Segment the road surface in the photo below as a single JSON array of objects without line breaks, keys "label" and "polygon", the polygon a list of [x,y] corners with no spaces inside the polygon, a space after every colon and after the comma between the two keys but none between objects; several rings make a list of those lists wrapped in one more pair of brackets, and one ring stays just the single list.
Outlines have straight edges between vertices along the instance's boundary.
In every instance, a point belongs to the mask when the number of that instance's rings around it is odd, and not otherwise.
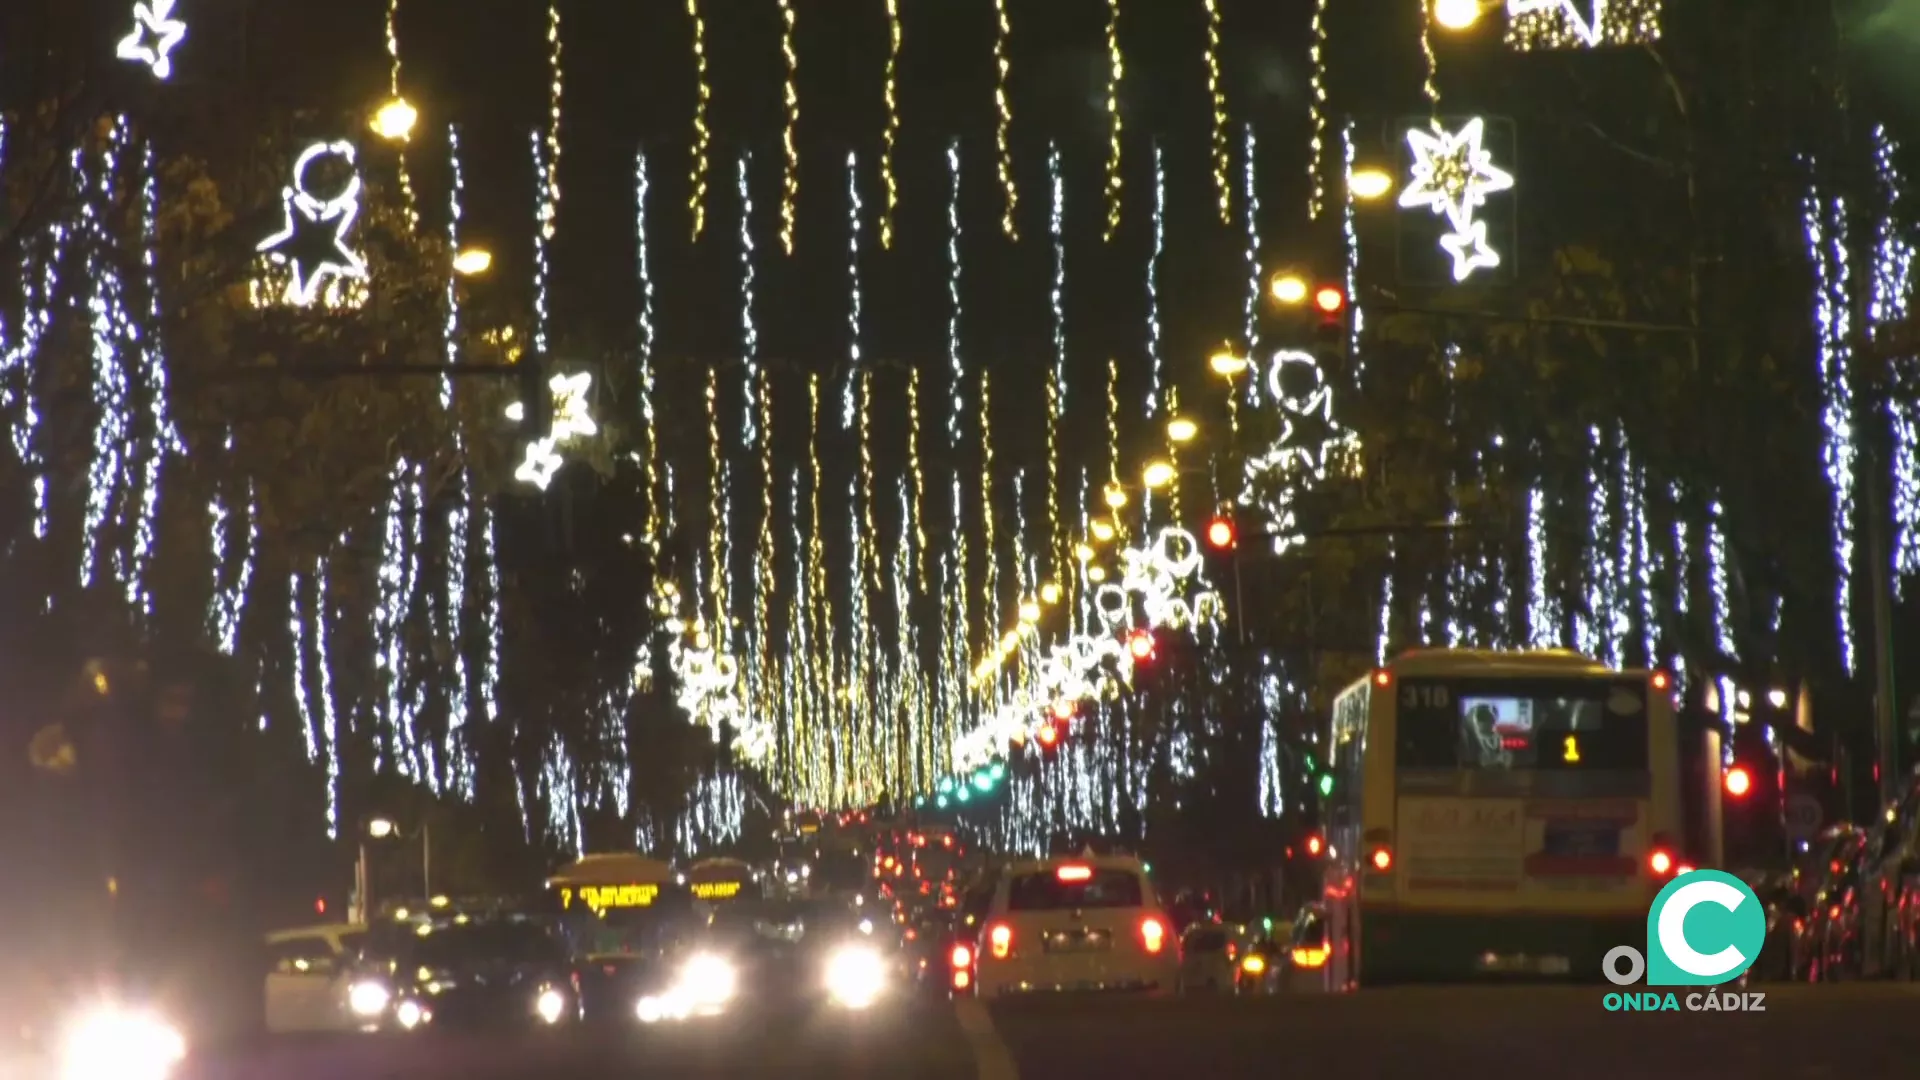
[{"label": "road surface", "polygon": [[387,1080],[523,1080],[625,1076],[820,1078],[912,1077],[918,1080],[1125,1080],[1132,1077],[1447,1076],[1591,1078],[1728,1076],[1748,1080],[1864,1080],[1912,1076],[1920,1057],[1920,983],[1768,987],[1764,1013],[1616,1013],[1603,1008],[1603,987],[1440,987],[1371,991],[1354,995],[1259,998],[1074,998],[899,1006],[856,1015],[807,1012],[632,1030],[575,1031],[551,1039],[502,1035],[401,1040],[287,1040],[242,1058],[196,1063],[184,1080]]}]

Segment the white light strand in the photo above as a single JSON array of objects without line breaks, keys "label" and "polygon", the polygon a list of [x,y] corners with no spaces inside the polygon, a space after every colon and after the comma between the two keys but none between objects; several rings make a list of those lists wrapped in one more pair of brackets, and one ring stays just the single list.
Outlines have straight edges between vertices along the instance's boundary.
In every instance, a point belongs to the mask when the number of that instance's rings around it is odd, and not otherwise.
[{"label": "white light strand", "polygon": [[1356,386],[1364,376],[1366,352],[1360,347],[1360,338],[1365,326],[1363,306],[1360,301],[1359,274],[1360,247],[1357,232],[1357,210],[1351,179],[1356,168],[1357,154],[1354,122],[1349,121],[1342,131],[1346,199],[1344,204],[1343,223],[1345,285],[1350,313],[1348,331],[1348,355],[1353,363],[1352,382]]},{"label": "white light strand", "polygon": [[337,839],[339,835],[339,808],[341,792],[341,741],[334,692],[331,657],[332,639],[332,616],[330,559],[322,558],[313,577],[312,638],[314,643],[321,730],[327,781],[326,818],[328,839]]},{"label": "white light strand", "polygon": [[[1243,196],[1246,234],[1245,258],[1248,274],[1248,290],[1245,297],[1243,335],[1249,358],[1256,356],[1260,348],[1257,315],[1265,291],[1260,261],[1259,201],[1257,183],[1257,143],[1254,127],[1249,123],[1244,132]],[[1249,404],[1258,405],[1261,398],[1259,379],[1245,379]]]},{"label": "white light strand", "polygon": [[862,314],[862,296],[860,266],[860,239],[862,204],[858,186],[857,155],[850,151],[847,158],[848,174],[848,208],[849,218],[848,249],[849,311],[848,317],[849,339],[848,369],[842,389],[842,430],[851,430],[855,421],[855,385],[863,377],[861,348]]},{"label": "white light strand", "polygon": [[500,608],[501,594],[496,538],[497,522],[491,510],[482,509],[480,515],[481,555],[485,577],[485,600],[482,630],[485,642],[485,663],[478,680],[484,722],[491,724],[499,720],[496,691],[499,679],[503,637],[503,625]]},{"label": "white light strand", "polygon": [[[17,373],[22,392],[18,419],[10,432],[17,458],[32,477],[33,501],[33,533],[36,539],[46,539],[49,529],[49,491],[45,457],[38,440],[41,424],[33,361],[52,320],[54,303],[62,288],[61,271],[74,230],[68,220],[57,220],[47,227],[47,245],[36,268],[32,246],[23,244],[21,280],[28,283],[18,338],[0,359],[0,376]],[[81,179],[78,149],[71,152],[66,177],[70,195],[77,195]],[[1,380],[0,393],[7,392]]]},{"label": "white light strand", "polygon": [[1724,512],[1720,504],[1716,502],[1709,505],[1707,520],[1707,549],[1712,631],[1716,645],[1721,655],[1729,659],[1738,659],[1738,653],[1731,625],[1730,584],[1725,532],[1723,524]]},{"label": "white light strand", "polygon": [[310,636],[307,631],[311,608],[309,575],[296,573],[289,579],[288,630],[293,668],[292,686],[296,709],[305,744],[308,763],[318,762],[320,754],[320,738],[311,702],[311,683],[309,665]]},{"label": "white light strand", "polygon": [[1856,663],[1852,616],[1856,446],[1851,379],[1853,326],[1849,302],[1851,292],[1844,201],[1823,199],[1816,190],[1803,201],[1804,227],[1816,285],[1814,310],[1824,432],[1823,459],[1832,502],[1830,520],[1837,585],[1836,614],[1842,665],[1851,673]]},{"label": "white light strand", "polygon": [[[949,142],[946,154],[949,174],[948,229],[947,254],[949,313],[948,328],[948,355],[951,383],[951,406],[948,429],[951,449],[957,453],[962,443],[962,418],[964,410],[964,388],[966,380],[961,353],[961,331],[963,310],[961,296],[962,266],[961,256],[962,222],[959,209],[961,172],[958,139]],[[956,533],[961,532],[957,507],[954,525]]]},{"label": "white light strand", "polygon": [[1162,328],[1160,305],[1159,272],[1165,246],[1165,171],[1162,146],[1157,137],[1153,143],[1154,188],[1151,215],[1152,246],[1146,272],[1147,317],[1147,342],[1150,365],[1150,386],[1146,404],[1148,416],[1160,416],[1164,411],[1162,384],[1163,377]]},{"label": "white light strand", "polygon": [[[463,797],[471,801],[473,792],[465,745],[474,685],[468,661],[467,576],[471,555],[470,509],[471,487],[469,472],[463,467],[455,473],[444,533],[445,546],[442,555],[444,577],[435,636],[450,656],[452,675],[445,736],[441,756],[448,769],[448,784]],[[463,213],[464,176],[458,127],[448,126],[448,147],[450,171],[448,250],[459,251]],[[447,281],[447,315],[443,336],[444,356],[450,365],[461,358],[459,284],[458,275],[450,270]],[[453,377],[443,374],[440,385],[440,404],[447,414],[456,451],[464,450],[465,442],[461,420],[452,413],[456,404]]]},{"label": "white light strand", "polygon": [[161,321],[157,260],[158,238],[158,174],[151,143],[142,147],[141,182],[141,261],[147,304],[147,329],[139,344],[147,395],[149,431],[141,487],[141,503],[134,539],[135,578],[140,592],[135,606],[144,616],[153,616],[151,577],[157,539],[159,503],[165,465],[171,456],[185,452],[172,418],[164,345],[160,329]]},{"label": "white light strand", "polygon": [[88,279],[93,288],[88,303],[93,375],[92,402],[95,409],[92,451],[89,464],[80,576],[81,586],[90,587],[103,559],[110,557],[123,510],[127,478],[126,450],[131,446],[130,386],[122,345],[132,337],[124,304],[122,279],[104,253],[111,241],[101,220],[102,208],[112,206],[118,162],[125,147],[125,120],[116,120],[103,148],[91,198],[82,201],[80,212],[88,244],[86,262]]},{"label": "white light strand", "polygon": [[[375,702],[383,729],[375,737],[376,752],[386,743],[395,747],[412,747],[411,729],[413,717],[408,706],[405,636],[404,631],[414,580],[409,563],[411,519],[417,514],[413,465],[402,457],[389,471],[389,496],[382,517],[382,537],[374,613],[374,664],[382,690]],[[407,757],[396,752],[396,762],[404,763]]]},{"label": "white light strand", "polygon": [[[1920,409],[1913,404],[1920,393],[1920,363],[1912,355],[1894,359],[1893,393],[1889,400],[1893,474],[1892,505],[1894,588],[1896,599],[1902,596],[1906,577],[1920,575]],[[1904,193],[1904,180],[1895,161],[1896,145],[1882,126],[1873,131],[1875,157],[1884,209],[1877,226],[1870,316],[1876,329],[1904,322],[1909,317],[1915,250],[1901,233],[1901,225],[1892,208]]]},{"label": "white light strand", "polygon": [[546,140],[539,131],[531,133],[531,144],[536,182],[534,249],[534,307],[533,350],[542,357],[548,356],[550,315],[549,296],[548,292],[551,272],[549,248],[555,234],[557,207],[549,198],[552,163],[549,157]]},{"label": "white light strand", "polygon": [[1309,176],[1309,218],[1316,221],[1325,207],[1325,148],[1328,123],[1327,51],[1327,32],[1326,19],[1328,0],[1314,0],[1311,28],[1312,39],[1309,47],[1310,113],[1310,130],[1307,164]]},{"label": "white light strand", "polygon": [[755,270],[754,261],[755,249],[751,228],[753,205],[750,184],[751,152],[743,150],[738,163],[737,184],[740,203],[739,236],[741,247],[741,337],[744,371],[743,442],[749,449],[758,444],[757,416],[760,375],[758,364],[758,333],[755,318]]},{"label": "white light strand", "polygon": [[1538,649],[1552,648],[1559,645],[1560,628],[1557,607],[1553,600],[1549,572],[1545,491],[1536,487],[1530,491],[1527,531],[1528,554],[1530,574],[1529,627],[1532,647]]},{"label": "white light strand", "polygon": [[1064,182],[1058,144],[1050,145],[1048,163],[1051,193],[1050,228],[1053,261],[1050,299],[1051,307],[1054,356],[1053,384],[1053,419],[1064,416],[1067,398],[1067,331],[1064,301],[1066,282],[1066,246],[1064,228]]}]

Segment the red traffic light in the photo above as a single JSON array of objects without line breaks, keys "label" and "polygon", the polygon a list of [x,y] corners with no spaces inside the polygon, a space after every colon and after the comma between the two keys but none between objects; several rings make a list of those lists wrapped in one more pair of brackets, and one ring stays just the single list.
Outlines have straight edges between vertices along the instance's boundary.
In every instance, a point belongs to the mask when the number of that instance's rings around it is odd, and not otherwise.
[{"label": "red traffic light", "polygon": [[1146,630],[1136,630],[1129,636],[1127,645],[1130,653],[1135,660],[1147,660],[1154,654],[1154,641],[1152,635]]},{"label": "red traffic light", "polygon": [[1744,767],[1734,766],[1725,772],[1724,783],[1726,792],[1736,798],[1744,797],[1752,790],[1752,776]]},{"label": "red traffic light", "polygon": [[1036,735],[1037,740],[1043,748],[1053,748],[1059,740],[1059,734],[1057,726],[1053,724],[1049,724],[1040,728]]},{"label": "red traffic light", "polygon": [[1236,531],[1231,520],[1224,517],[1217,517],[1209,525],[1207,531],[1207,540],[1210,546],[1219,550],[1227,550],[1233,548],[1236,542]]},{"label": "red traffic light", "polygon": [[1074,718],[1076,711],[1074,702],[1065,698],[1061,698],[1055,701],[1052,707],[1052,713],[1055,719],[1064,722]]},{"label": "red traffic light", "polygon": [[1306,848],[1310,856],[1318,858],[1323,851],[1323,840],[1317,835],[1312,835],[1307,838]]},{"label": "red traffic light", "polygon": [[1317,289],[1314,295],[1315,306],[1324,315],[1336,315],[1343,311],[1346,303],[1344,291],[1333,285],[1324,285]]}]

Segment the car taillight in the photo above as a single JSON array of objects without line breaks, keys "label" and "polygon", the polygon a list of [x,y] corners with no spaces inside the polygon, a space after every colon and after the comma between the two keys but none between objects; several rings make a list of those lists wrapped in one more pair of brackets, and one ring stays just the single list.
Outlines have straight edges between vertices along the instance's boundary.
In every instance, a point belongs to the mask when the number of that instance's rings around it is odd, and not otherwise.
[{"label": "car taillight", "polygon": [[989,940],[992,955],[997,959],[1006,959],[1010,954],[1013,935],[1011,927],[1003,923],[994,925],[989,932]]},{"label": "car taillight", "polygon": [[1305,969],[1317,969],[1323,967],[1327,961],[1330,951],[1330,947],[1322,946],[1320,947],[1296,947],[1292,949],[1291,956],[1293,967]]},{"label": "car taillight", "polygon": [[1144,949],[1151,954],[1157,954],[1161,952],[1165,943],[1165,926],[1157,918],[1147,917],[1140,923],[1140,931]]},{"label": "car taillight", "polygon": [[973,956],[971,948],[964,944],[958,944],[953,947],[950,954],[950,965],[957,971],[970,968],[973,961]]},{"label": "car taillight", "polygon": [[1674,855],[1671,841],[1663,835],[1655,835],[1648,856],[1648,867],[1653,877],[1666,877],[1674,873],[1678,861]]},{"label": "car taillight", "polygon": [[971,985],[971,973],[966,969],[960,969],[953,972],[952,979],[952,985],[955,990],[965,991]]}]

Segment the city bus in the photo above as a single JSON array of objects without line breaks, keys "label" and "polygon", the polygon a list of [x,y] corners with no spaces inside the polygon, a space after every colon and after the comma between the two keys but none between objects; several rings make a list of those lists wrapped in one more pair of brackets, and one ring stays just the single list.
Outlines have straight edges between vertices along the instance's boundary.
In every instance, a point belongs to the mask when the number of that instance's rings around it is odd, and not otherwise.
[{"label": "city bus", "polygon": [[1407,652],[1343,690],[1332,707],[1323,891],[1330,955],[1324,970],[1332,988],[1503,975],[1599,977],[1604,954],[1617,945],[1644,943],[1648,903],[1665,882],[1687,869],[1680,746],[1672,681],[1664,671],[1621,671],[1569,651],[1508,652],[1434,649]]}]

